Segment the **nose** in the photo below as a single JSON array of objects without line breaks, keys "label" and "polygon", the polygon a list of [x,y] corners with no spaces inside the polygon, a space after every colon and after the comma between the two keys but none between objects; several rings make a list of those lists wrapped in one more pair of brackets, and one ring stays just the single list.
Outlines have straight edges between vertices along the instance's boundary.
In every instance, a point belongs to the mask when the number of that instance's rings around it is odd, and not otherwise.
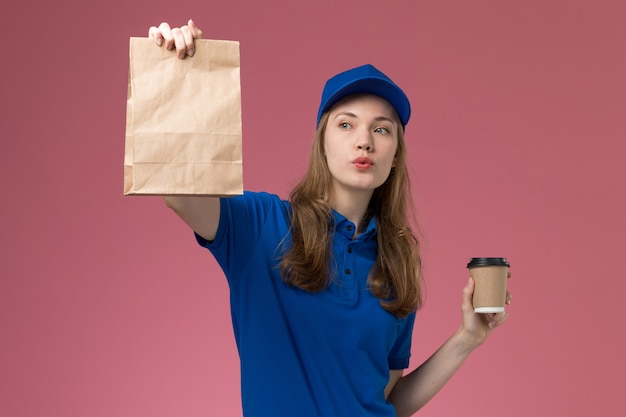
[{"label": "nose", "polygon": [[356,145],[359,150],[364,150],[369,152],[373,151],[373,138],[371,132],[365,129],[363,129],[358,136],[357,139]]}]

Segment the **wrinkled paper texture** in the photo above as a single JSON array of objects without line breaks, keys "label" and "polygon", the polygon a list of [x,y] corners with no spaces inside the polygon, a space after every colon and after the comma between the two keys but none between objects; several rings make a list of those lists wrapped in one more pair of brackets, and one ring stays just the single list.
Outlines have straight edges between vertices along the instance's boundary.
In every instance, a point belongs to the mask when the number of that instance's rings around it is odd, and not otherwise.
[{"label": "wrinkled paper texture", "polygon": [[180,60],[173,51],[157,46],[152,39],[132,37],[130,41],[130,57],[124,168],[124,195],[200,195],[225,196],[242,194],[242,140],[239,42],[235,41],[207,40],[196,40],[195,56]]}]

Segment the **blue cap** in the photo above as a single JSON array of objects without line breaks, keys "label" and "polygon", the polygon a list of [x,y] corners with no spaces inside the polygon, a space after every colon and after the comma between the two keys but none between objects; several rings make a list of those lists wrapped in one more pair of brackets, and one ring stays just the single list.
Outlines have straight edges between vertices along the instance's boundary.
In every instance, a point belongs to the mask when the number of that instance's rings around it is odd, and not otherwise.
[{"label": "blue cap", "polygon": [[396,85],[390,78],[370,64],[367,64],[362,66],[351,69],[336,75],[327,81],[324,88],[317,118],[318,126],[323,113],[330,109],[333,105],[342,99],[350,95],[360,93],[367,93],[379,96],[388,101],[395,108],[404,129],[409,120],[411,111],[410,107],[410,103],[406,95],[401,88]]}]

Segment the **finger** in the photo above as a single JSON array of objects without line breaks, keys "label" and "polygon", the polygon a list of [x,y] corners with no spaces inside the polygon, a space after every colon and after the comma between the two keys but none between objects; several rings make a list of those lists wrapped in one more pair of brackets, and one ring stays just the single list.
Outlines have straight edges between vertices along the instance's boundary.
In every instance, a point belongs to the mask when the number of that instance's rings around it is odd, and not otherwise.
[{"label": "finger", "polygon": [[165,47],[169,50],[173,49],[175,45],[174,34],[173,36],[172,30],[170,26],[167,22],[163,22],[159,25],[158,29],[162,36],[164,40]]},{"label": "finger", "polygon": [[202,37],[202,31],[200,30],[192,19],[189,19],[188,24],[189,27],[194,38],[197,39],[201,39]]},{"label": "finger", "polygon": [[194,40],[192,32],[188,26],[182,26],[181,29],[186,50],[186,54],[191,57],[194,53],[195,51]]},{"label": "finger", "polygon": [[163,43],[163,38],[159,30],[156,26],[151,26],[149,29],[148,35],[149,37],[154,39],[157,44],[157,45],[161,46]]},{"label": "finger", "polygon": [[182,59],[186,56],[187,52],[187,48],[183,34],[181,28],[172,28],[172,33],[178,57]]},{"label": "finger", "polygon": [[512,298],[512,296],[510,292],[508,290],[506,293],[506,303],[507,305],[511,304]]},{"label": "finger", "polygon": [[505,322],[509,315],[505,312],[501,313],[498,313],[491,317],[489,321],[489,327],[492,328],[492,329],[501,325]]}]

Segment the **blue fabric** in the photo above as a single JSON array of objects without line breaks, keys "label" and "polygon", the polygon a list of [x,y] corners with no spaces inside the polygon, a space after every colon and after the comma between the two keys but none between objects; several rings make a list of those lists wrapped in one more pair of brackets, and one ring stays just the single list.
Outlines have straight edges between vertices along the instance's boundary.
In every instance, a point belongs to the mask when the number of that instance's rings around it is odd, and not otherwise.
[{"label": "blue fabric", "polygon": [[360,93],[367,93],[376,95],[385,99],[395,108],[404,129],[409,120],[411,112],[411,107],[408,98],[402,89],[383,73],[371,64],[366,64],[343,72],[336,75],[327,81],[323,89],[321,101],[318,111],[317,124],[318,125],[323,114],[335,104],[344,98],[350,95]]},{"label": "blue fabric", "polygon": [[288,236],[290,204],[271,194],[246,192],[243,196],[221,199],[221,215],[216,237],[211,243],[196,235],[198,242],[212,252],[228,279],[233,327],[241,363],[241,382],[243,411],[246,417],[270,417],[395,416],[395,409],[384,398],[384,389],[389,379],[389,369],[408,368],[414,313],[401,320],[385,311],[367,288],[367,278],[376,256],[376,223],[372,218],[366,231],[353,240],[354,225],[335,211],[336,229],[333,240],[333,249],[336,274],[330,288],[318,293],[310,293],[283,283],[277,265],[280,243]]}]

